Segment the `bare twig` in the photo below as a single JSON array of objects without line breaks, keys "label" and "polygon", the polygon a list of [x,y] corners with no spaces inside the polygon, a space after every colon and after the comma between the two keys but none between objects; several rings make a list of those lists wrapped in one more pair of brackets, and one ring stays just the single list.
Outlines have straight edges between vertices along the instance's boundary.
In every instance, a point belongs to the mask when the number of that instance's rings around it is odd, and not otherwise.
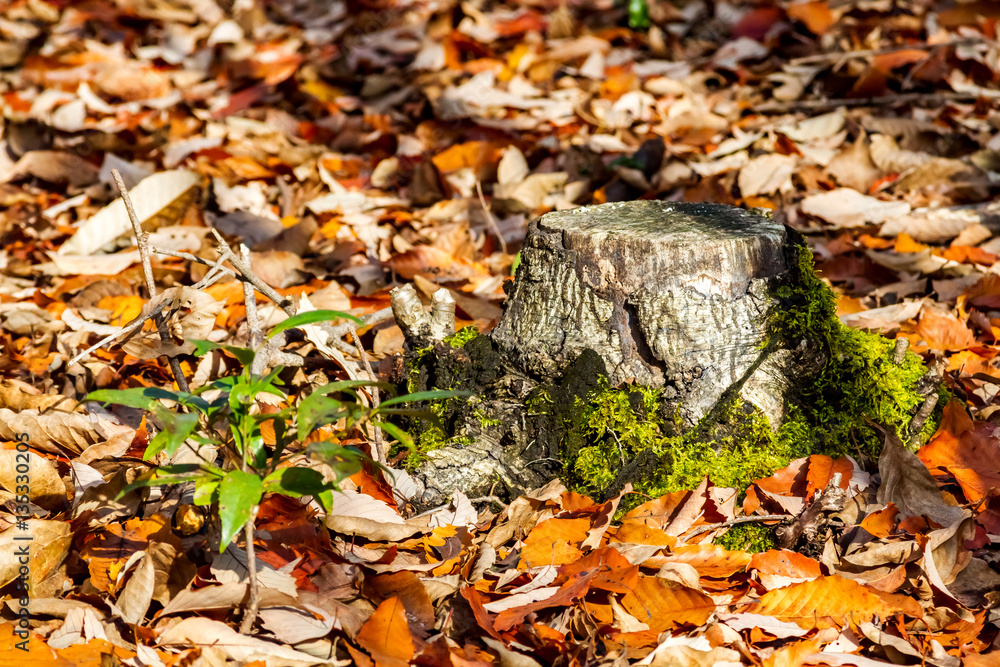
[{"label": "bare twig", "polygon": [[[136,214],[126,186],[118,170],[112,168],[111,173],[122,197],[136,240],[149,298],[153,299],[157,294],[156,284],[152,271],[149,253],[148,234],[143,230]],[[168,361],[179,390],[183,392],[188,392],[190,388],[184,375],[178,359],[172,356],[168,356]],[[153,316],[161,342],[167,342],[171,338],[165,319],[160,312]]]},{"label": "bare twig", "polygon": [[[244,526],[247,558],[249,600],[244,610],[240,632],[245,635],[249,635],[258,614],[260,599],[257,577],[254,541],[254,532],[256,512],[256,506]],[[248,331],[248,346],[255,351],[255,357],[251,367],[256,366],[257,359],[256,355],[269,353],[270,341],[266,341],[260,327],[254,288],[249,281],[243,281],[244,301]],[[244,441],[241,464],[243,472],[249,472],[249,443]],[[248,272],[251,267],[249,248],[240,243],[240,254]]]},{"label": "bare twig", "polygon": [[813,55],[792,59],[789,64],[796,65],[802,65],[815,63],[832,62],[856,58],[862,58],[910,50],[921,50],[932,51],[955,46],[967,46],[991,42],[984,37],[973,37],[951,40],[935,44],[915,44],[901,45],[879,49],[869,49],[844,52],[833,52]]},{"label": "bare twig", "polygon": [[722,528],[726,528],[747,523],[751,523],[765,521],[777,521],[786,522],[791,521],[794,517],[787,515],[753,515],[749,516],[738,517],[724,522],[714,524],[710,524],[698,527],[686,535],[687,538],[694,537],[704,533],[716,530]]},{"label": "bare twig", "polygon": [[[351,332],[353,341],[359,356],[371,381],[377,380],[369,360],[361,344],[356,328],[352,327]],[[377,462],[384,465],[386,464],[386,456],[387,452],[385,450],[382,429],[374,424],[374,447]],[[380,403],[380,396],[378,387],[372,386],[371,391],[372,408],[377,409]]]},{"label": "bare twig", "polygon": [[297,313],[291,299],[282,296],[256,276],[245,262],[234,253],[229,245],[217,230],[213,228],[212,232],[219,244],[218,248],[220,252],[254,288],[276,304],[291,317]]},{"label": "bare twig", "polygon": [[[244,302],[246,313],[246,320],[248,328],[248,346],[255,351],[259,349],[264,342],[264,336],[260,326],[260,321],[258,315],[254,288],[249,281],[243,281]],[[240,243],[240,251],[242,258],[248,269],[251,268],[250,253],[249,249],[244,245]]]},{"label": "bare twig", "polygon": [[901,365],[905,359],[906,353],[909,347],[910,341],[904,337],[900,337],[895,340],[895,344],[893,354],[893,363],[897,366]]},{"label": "bare twig", "polygon": [[[139,329],[145,322],[159,314],[165,309],[169,302],[164,299],[149,313],[134,320],[123,327],[118,332],[108,335],[78,354],[70,360],[69,364],[75,363],[101,347],[115,339]],[[216,266],[206,274],[203,279],[194,285],[192,289],[201,290],[215,283],[224,275],[232,273],[226,269]]]},{"label": "bare twig", "polygon": [[[360,316],[362,323],[361,328],[372,326],[393,317],[393,312],[391,306],[377,311]],[[331,326],[326,330],[328,334],[336,338],[340,338],[358,326],[353,322],[349,320],[335,326]]]},{"label": "bare twig", "polygon": [[922,404],[912,419],[910,425],[910,431],[909,446],[914,447],[920,443],[920,435],[924,425],[932,413],[938,401],[939,395],[935,392],[928,396]]},{"label": "bare twig", "polygon": [[863,98],[842,98],[799,100],[786,102],[772,101],[757,105],[752,108],[759,113],[786,113],[796,110],[810,110],[814,111],[842,107],[861,107],[865,106],[894,107],[923,102],[932,105],[940,106],[941,101],[974,101],[981,98],[992,99],[1000,99],[1000,91],[980,89],[976,91],[962,92],[907,93]]},{"label": "bare twig", "polygon": [[214,263],[208,260],[189,253],[178,251],[173,251],[160,248],[156,246],[151,246],[150,249],[155,254],[167,256],[191,261],[208,266],[219,266],[221,271],[232,277],[242,280],[241,276],[227,268],[220,266],[224,258],[220,256],[219,260]]},{"label": "bare twig", "polygon": [[504,239],[494,218],[490,208],[486,202],[480,181],[477,178],[476,183],[477,194],[489,225],[499,241],[502,251],[505,255],[508,254],[507,246]]},{"label": "bare twig", "polygon": [[[254,536],[255,521],[258,507],[254,508],[244,527],[246,546],[248,578],[249,599],[244,611],[239,632],[244,635],[250,634],[259,611],[260,598],[255,553]],[[246,472],[246,454],[244,454],[243,468]]]}]

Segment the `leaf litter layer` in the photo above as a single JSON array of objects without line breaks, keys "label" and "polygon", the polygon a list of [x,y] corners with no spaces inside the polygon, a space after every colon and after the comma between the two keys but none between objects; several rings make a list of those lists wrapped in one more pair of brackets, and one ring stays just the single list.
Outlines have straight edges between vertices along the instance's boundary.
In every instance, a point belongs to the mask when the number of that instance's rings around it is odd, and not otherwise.
[{"label": "leaf litter layer", "polygon": [[[38,659],[77,664],[106,654],[151,663],[386,664],[491,664],[522,659],[544,664],[992,664],[997,644],[998,441],[991,422],[1000,385],[994,363],[1000,306],[995,222],[997,9],[992,3],[517,3],[52,3],[17,1],[3,4],[0,92],[3,118],[0,158],[2,425],[5,443],[2,643]],[[196,338],[237,349],[250,341],[250,301],[219,258],[213,230],[247,245],[258,288],[299,309],[346,311],[362,317],[357,339],[376,363],[399,352],[403,336],[382,312],[392,285],[408,281],[424,296],[448,287],[461,325],[487,330],[498,320],[506,280],[528,220],[550,209],[644,197],[765,207],[808,237],[821,276],[837,289],[836,313],[847,326],[885,334],[883,362],[900,339],[941,372],[949,392],[936,434],[913,456],[885,411],[874,420],[891,432],[877,469],[860,458],[810,456],[744,488],[719,488],[710,479],[641,503],[616,522],[610,520],[635,493],[596,502],[555,483],[507,503],[455,495],[444,508],[412,517],[413,480],[369,465],[342,482],[325,516],[311,497],[263,496],[252,531],[261,610],[251,633],[237,634],[249,564],[244,540],[219,553],[219,525],[184,486],[121,493],[151,469],[140,459],[164,423],[129,409],[76,403],[93,390],[173,387],[178,369],[194,391],[236,373],[239,363],[222,350],[196,358],[186,346]],[[284,397],[254,396],[253,411],[276,414],[322,385],[367,374],[344,325],[315,323],[289,333],[282,353],[298,353],[304,363],[282,373]],[[159,302],[148,291],[125,213],[114,200],[111,168],[121,172],[149,238]],[[787,547],[753,554],[712,544],[728,528],[760,537],[767,523]],[[168,336],[148,326],[69,363],[75,356],[161,303]],[[16,537],[32,535],[31,573],[21,582]],[[259,329],[268,331],[287,314],[260,296]],[[17,442],[30,449],[29,489],[19,489]],[[260,419],[260,448],[272,453],[281,427]],[[377,444],[354,432],[336,445],[376,455]],[[180,445],[156,464],[192,465],[190,449]],[[859,434],[831,417],[823,428]],[[176,289],[199,284],[198,298]]]}]

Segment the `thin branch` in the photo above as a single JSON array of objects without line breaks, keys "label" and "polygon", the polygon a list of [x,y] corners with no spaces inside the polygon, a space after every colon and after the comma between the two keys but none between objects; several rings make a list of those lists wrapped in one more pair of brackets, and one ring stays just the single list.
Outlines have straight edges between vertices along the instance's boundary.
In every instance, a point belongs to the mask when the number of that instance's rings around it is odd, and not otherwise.
[{"label": "thin branch", "polygon": [[854,58],[862,58],[893,53],[910,50],[923,50],[932,51],[955,46],[969,46],[979,44],[987,44],[993,41],[982,37],[973,37],[951,40],[935,44],[930,43],[902,45],[877,49],[869,49],[841,52],[833,52],[795,58],[790,61],[791,65],[802,65],[815,63],[832,62]]},{"label": "thin branch", "polygon": [[[255,351],[259,349],[264,342],[264,336],[260,326],[260,321],[258,315],[254,288],[249,281],[243,281],[244,302],[246,314],[246,320],[248,328],[248,346]],[[250,251],[244,244],[240,244],[240,251],[242,258],[248,269],[251,268]]]},{"label": "thin branch", "polygon": [[296,309],[291,299],[280,295],[253,273],[249,266],[233,252],[231,248],[218,231],[214,227],[211,231],[218,242],[220,252],[242,275],[248,281],[262,294],[275,303],[290,317],[296,315]]},{"label": "thin branch", "polygon": [[753,515],[749,516],[738,517],[724,522],[699,526],[684,537],[689,538],[694,537],[707,532],[722,528],[726,528],[747,523],[751,523],[765,521],[775,521],[788,522],[795,518],[788,515]]},{"label": "thin branch", "polygon": [[227,268],[220,266],[222,261],[226,261],[221,256],[215,263],[195,255],[184,252],[162,249],[156,246],[151,246],[150,249],[155,254],[167,256],[192,261],[209,267],[219,266],[219,270],[230,276],[239,280],[244,280],[241,276],[235,272]]},{"label": "thin branch", "polygon": [[499,241],[502,250],[505,256],[508,252],[506,243],[493,216],[492,212],[485,199],[480,181],[477,178],[476,183],[477,194],[489,225]]},{"label": "thin branch", "polygon": [[[239,634],[249,636],[259,612],[260,597],[255,554],[254,535],[255,521],[258,507],[254,507],[250,517],[245,524],[244,529],[246,547],[248,576],[249,600],[244,610]],[[244,471],[246,471],[246,463],[244,455]]]},{"label": "thin branch", "polygon": [[[149,313],[134,320],[115,333],[107,336],[72,358],[68,363],[72,364],[77,362],[91,353],[124,334],[129,334],[143,326],[145,322],[159,314],[167,307],[169,301],[163,300]],[[216,282],[229,272],[223,268],[215,267],[216,271],[210,270],[203,279],[194,285],[191,289],[202,290]]]},{"label": "thin branch", "polygon": [[[149,253],[148,234],[142,230],[141,224],[134,209],[128,190],[120,174],[117,169],[112,169],[111,173],[122,198],[135,235],[148,294],[150,299],[156,298],[157,290],[152,270]],[[190,389],[179,362],[176,357],[168,355],[168,362],[179,390],[187,393]],[[171,337],[165,319],[160,312],[153,316],[161,342],[167,342]]]},{"label": "thin branch", "polygon": [[[369,327],[387,320],[393,317],[392,307],[388,307],[359,317],[362,321],[361,328]],[[338,325],[325,328],[328,334],[336,338],[340,338],[358,327],[354,322],[349,320]]]}]

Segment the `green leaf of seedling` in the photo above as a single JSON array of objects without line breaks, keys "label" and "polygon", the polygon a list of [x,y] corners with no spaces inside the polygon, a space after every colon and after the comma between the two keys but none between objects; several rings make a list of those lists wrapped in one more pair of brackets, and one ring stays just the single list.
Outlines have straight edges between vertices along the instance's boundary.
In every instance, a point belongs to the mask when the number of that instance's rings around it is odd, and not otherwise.
[{"label": "green leaf of seedling", "polygon": [[296,420],[298,438],[303,441],[315,430],[321,426],[335,422],[347,415],[348,411],[342,402],[314,392],[301,401],[298,406]]},{"label": "green leaf of seedling", "polygon": [[143,455],[143,460],[150,460],[156,456],[159,452],[164,451],[171,457],[183,443],[197,428],[199,424],[199,415],[192,413],[176,413],[158,404],[154,408],[155,413],[162,423],[163,427],[150,442]]},{"label": "green leaf of seedling", "polygon": [[150,411],[159,404],[160,399],[181,402],[181,394],[156,387],[139,387],[122,390],[97,390],[90,393],[82,400],[87,401],[96,401],[106,404],[115,404]]},{"label": "green leaf of seedling", "polygon": [[333,490],[327,490],[315,495],[316,499],[328,514],[332,512],[333,494]]},{"label": "green leaf of seedling", "polygon": [[115,497],[117,501],[129,493],[137,489],[149,486],[167,485],[193,481],[202,476],[210,475],[211,471],[207,471],[197,464],[180,464],[171,466],[164,466],[144,474],[127,486]]},{"label": "green leaf of seedling", "polygon": [[193,499],[193,504],[197,506],[205,506],[210,505],[218,500],[218,492],[220,484],[219,480],[204,480],[196,483]]},{"label": "green leaf of seedling", "polygon": [[199,357],[214,349],[223,350],[231,355],[244,366],[249,366],[252,362],[255,353],[251,349],[217,343],[211,341],[201,340],[193,340],[187,341],[193,344],[195,348],[194,354]]},{"label": "green leaf of seedling", "polygon": [[434,400],[470,396],[473,392],[465,391],[433,390],[407,394],[388,399],[381,403],[377,412],[383,408],[393,405],[408,402],[414,402],[428,400]]},{"label": "green leaf of seedling", "polygon": [[295,467],[286,467],[273,472],[264,479],[264,491],[297,497],[308,495],[315,496],[325,491],[331,491],[336,488],[334,484],[324,481],[323,474],[315,469]]},{"label": "green leaf of seedling", "polygon": [[378,421],[374,421],[374,425],[378,426],[404,446],[411,451],[415,451],[415,445],[412,437],[406,432],[397,426],[388,422]]},{"label": "green leaf of seedling", "polygon": [[387,469],[356,449],[344,447],[332,442],[325,441],[311,443],[307,446],[306,453],[329,464],[335,474],[335,480],[338,484],[343,480],[360,471],[365,463],[379,468]]},{"label": "green leaf of seedling", "polygon": [[649,6],[647,0],[629,0],[628,5],[628,19],[629,27],[635,30],[649,28],[650,24]]},{"label": "green leaf of seedling", "polygon": [[271,338],[283,331],[305,325],[312,324],[317,322],[341,319],[347,319],[352,321],[359,325],[363,325],[363,321],[358,317],[338,311],[330,310],[315,310],[298,314],[283,321],[273,327],[267,337]]},{"label": "green leaf of seedling", "polygon": [[219,490],[219,508],[221,524],[220,553],[224,552],[237,534],[251,517],[254,508],[260,501],[264,492],[264,488],[262,480],[254,474],[237,470],[233,470],[228,472],[221,482]]}]

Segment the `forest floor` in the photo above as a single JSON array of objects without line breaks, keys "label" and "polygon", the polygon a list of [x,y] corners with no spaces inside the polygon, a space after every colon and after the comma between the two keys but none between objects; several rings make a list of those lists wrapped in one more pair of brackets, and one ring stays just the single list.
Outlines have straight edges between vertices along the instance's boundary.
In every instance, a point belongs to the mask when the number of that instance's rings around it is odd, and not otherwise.
[{"label": "forest floor", "polygon": [[[1000,3],[867,0],[725,2],[491,1],[16,0],[0,2],[0,441],[0,665],[157,665],[635,665],[1000,665],[1000,378],[1000,206],[992,203],[1000,186]],[[253,548],[261,588],[259,617],[242,635],[248,559],[244,540],[219,541],[240,515],[222,502],[220,523],[187,485],[130,488],[155,463],[190,463],[191,442],[154,440],[163,419],[82,400],[96,389],[176,388],[177,372],[197,391],[239,372],[234,357],[220,349],[193,356],[192,339],[240,347],[287,316],[258,288],[255,326],[240,282],[190,258],[216,263],[221,248],[211,229],[247,247],[254,275],[301,310],[343,310],[364,317],[357,339],[374,365],[401,352],[404,338],[392,319],[371,316],[388,307],[390,288],[411,282],[423,298],[445,286],[457,302],[458,324],[487,331],[496,324],[526,224],[545,211],[640,197],[761,207],[806,236],[845,324],[902,339],[941,370],[949,393],[937,433],[915,453],[895,446],[879,468],[813,455],[743,490],[701,486],[653,499],[613,522],[620,497],[601,504],[554,483],[504,504],[456,494],[448,506],[414,517],[407,475],[349,466],[325,518],[316,500],[269,492],[257,507]],[[277,401],[249,401],[273,413],[329,381],[368,376],[352,339],[331,338],[317,325],[287,344],[308,362],[287,374]],[[798,517],[819,507],[812,553],[729,551],[712,543],[728,520],[753,513]],[[75,357],[151,309],[150,287],[111,170],[120,172],[155,250],[149,271],[167,315],[165,341],[152,326]],[[263,451],[282,437],[271,420],[253,431]],[[337,442],[385,459],[378,447],[350,432]],[[292,447],[293,465],[322,467]]]}]

